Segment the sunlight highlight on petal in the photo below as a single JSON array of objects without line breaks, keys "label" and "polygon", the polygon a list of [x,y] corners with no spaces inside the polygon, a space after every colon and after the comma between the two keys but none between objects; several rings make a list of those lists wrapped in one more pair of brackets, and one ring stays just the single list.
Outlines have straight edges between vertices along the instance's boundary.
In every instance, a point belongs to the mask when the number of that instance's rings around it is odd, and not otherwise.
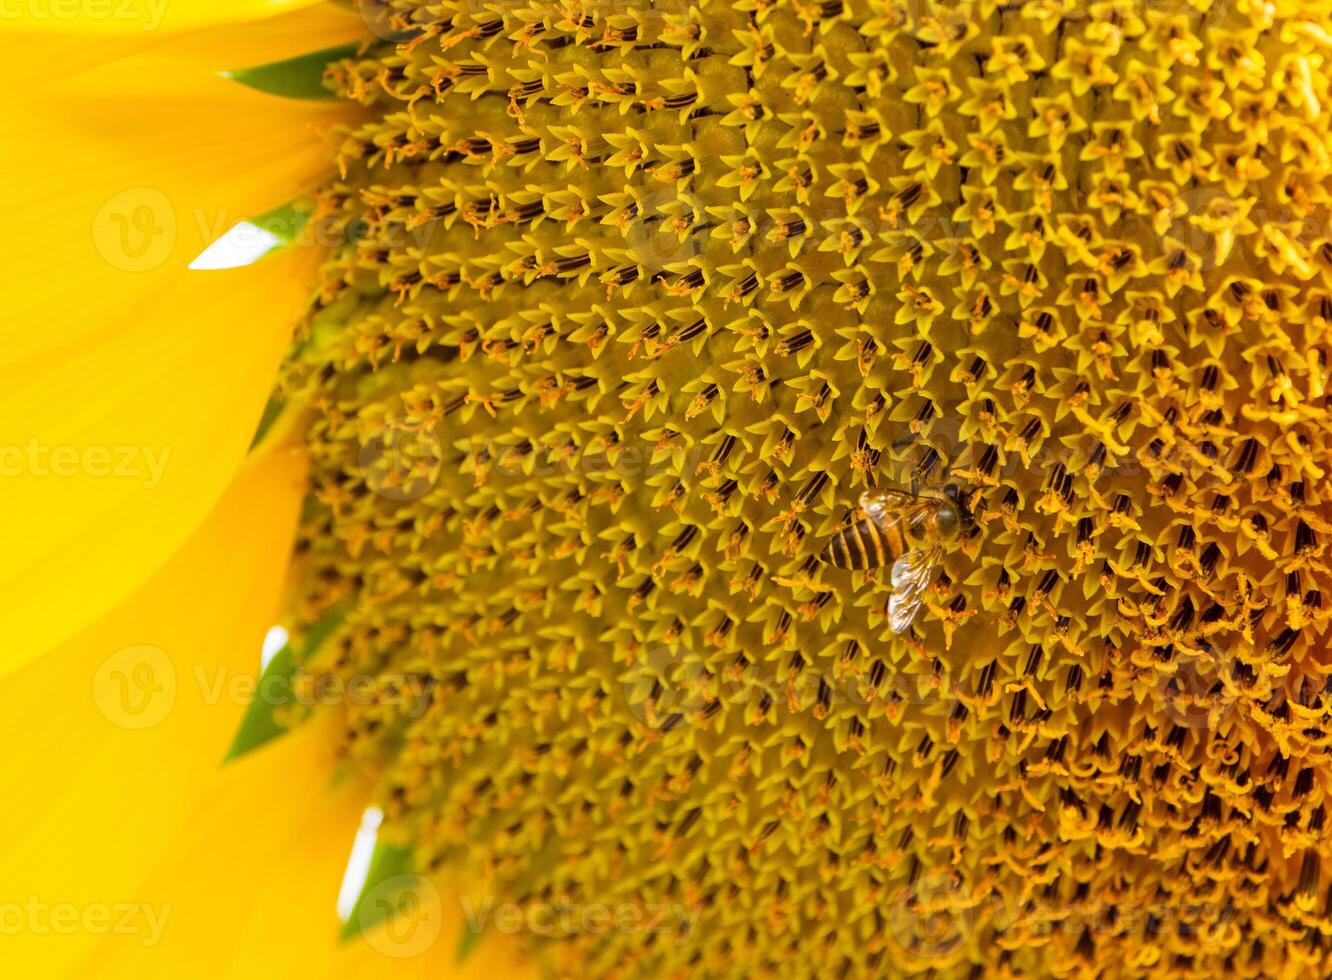
[{"label": "sunlight highlight on petal", "polygon": [[366,880],[377,840],[377,834],[383,815],[380,809],[372,806],[366,809],[361,827],[357,832],[337,900],[337,913],[340,920],[345,922],[349,919]]},{"label": "sunlight highlight on petal", "polygon": [[232,269],[251,265],[282,246],[283,239],[247,221],[240,221],[221,237],[206,247],[187,267],[191,270],[200,271]]},{"label": "sunlight highlight on petal", "polygon": [[265,637],[261,653],[261,669],[266,669],[273,658],[286,644],[288,640],[287,630],[280,626],[271,627]]}]

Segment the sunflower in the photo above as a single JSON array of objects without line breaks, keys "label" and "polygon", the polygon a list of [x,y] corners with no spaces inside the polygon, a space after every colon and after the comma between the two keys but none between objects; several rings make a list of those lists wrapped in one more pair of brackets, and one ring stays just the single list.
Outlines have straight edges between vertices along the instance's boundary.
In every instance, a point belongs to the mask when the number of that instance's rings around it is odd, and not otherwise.
[{"label": "sunflower", "polygon": [[1332,972],[1332,844],[1327,833],[1332,661],[1327,654],[1332,273],[1332,13],[1306,0],[736,0],[437,2],[32,3],[6,33],[11,203],[3,471],[7,643],[2,668],[13,786],[0,931],[11,961],[42,975],[379,975],[1304,977]]}]

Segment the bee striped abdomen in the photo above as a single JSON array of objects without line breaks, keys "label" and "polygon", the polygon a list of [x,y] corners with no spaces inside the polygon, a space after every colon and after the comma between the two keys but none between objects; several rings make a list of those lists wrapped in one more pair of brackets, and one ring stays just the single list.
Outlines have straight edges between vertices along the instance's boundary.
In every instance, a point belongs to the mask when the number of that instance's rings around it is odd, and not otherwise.
[{"label": "bee striped abdomen", "polygon": [[836,567],[851,569],[870,569],[882,567],[893,561],[903,551],[900,531],[895,527],[881,528],[869,520],[861,520],[839,529],[829,540],[822,555],[824,561]]}]

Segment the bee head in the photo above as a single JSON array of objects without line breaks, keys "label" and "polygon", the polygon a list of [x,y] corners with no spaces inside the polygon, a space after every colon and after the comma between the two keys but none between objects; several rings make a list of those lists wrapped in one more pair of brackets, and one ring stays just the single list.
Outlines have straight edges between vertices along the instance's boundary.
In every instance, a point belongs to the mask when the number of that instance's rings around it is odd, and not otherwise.
[{"label": "bee head", "polygon": [[968,530],[974,523],[974,516],[967,503],[967,496],[961,487],[955,484],[948,484],[943,489],[943,493],[955,514],[959,530],[964,531]]}]

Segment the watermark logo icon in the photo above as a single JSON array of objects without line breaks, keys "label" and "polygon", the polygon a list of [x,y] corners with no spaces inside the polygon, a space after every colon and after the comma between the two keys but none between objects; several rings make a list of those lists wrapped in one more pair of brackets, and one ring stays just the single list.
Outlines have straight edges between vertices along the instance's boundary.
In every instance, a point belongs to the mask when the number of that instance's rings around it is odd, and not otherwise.
[{"label": "watermark logo icon", "polygon": [[99,254],[112,266],[125,272],[143,272],[158,268],[170,258],[176,242],[177,224],[175,210],[169,198],[161,191],[153,188],[139,187],[122,191],[105,202],[95,216],[92,229],[94,243]]},{"label": "watermark logo icon", "polygon": [[431,882],[414,873],[387,877],[368,891],[360,902],[358,916],[362,919],[363,933],[368,944],[378,952],[394,958],[410,958],[427,951],[438,941],[442,930],[443,914],[439,892]]},{"label": "watermark logo icon", "polygon": [[119,650],[104,661],[94,675],[93,686],[94,701],[102,715],[119,727],[136,730],[152,727],[165,719],[174,705],[177,691],[177,680],[174,665],[166,652],[152,645],[136,645]]},{"label": "watermark logo icon", "polygon": [[706,707],[707,702],[703,690],[708,675],[700,660],[690,656],[686,646],[662,645],[647,650],[636,665],[627,674],[624,681],[625,698],[633,715],[653,729],[668,730],[681,720]]},{"label": "watermark logo icon", "polygon": [[624,244],[631,258],[650,276],[663,271],[667,266],[692,261],[701,253],[700,236],[692,231],[696,217],[694,207],[682,198],[673,185],[642,191],[635,203],[636,217],[624,229]]},{"label": "watermark logo icon", "polygon": [[402,45],[418,36],[433,23],[438,23],[440,16],[430,14],[428,7],[418,7],[410,18],[404,13],[395,10],[391,0],[356,0],[356,8],[364,24],[373,35],[383,40]]},{"label": "watermark logo icon", "polygon": [[919,957],[933,960],[947,958],[961,950],[973,930],[973,912],[959,878],[951,873],[941,872],[923,876],[913,884],[898,892],[888,911],[888,923],[892,939],[903,948]]},{"label": "watermark logo icon", "polygon": [[362,477],[373,492],[390,500],[403,501],[420,499],[436,485],[441,474],[443,447],[433,427],[426,424],[390,419],[373,427],[362,439],[358,459]]},{"label": "watermark logo icon", "polygon": [[1235,250],[1241,233],[1248,219],[1248,207],[1220,187],[1203,185],[1187,190],[1172,202],[1164,215],[1168,222],[1161,237],[1162,245],[1167,255],[1172,247],[1181,246],[1191,255],[1197,257],[1202,271],[1209,271],[1223,265]]},{"label": "watermark logo icon", "polygon": [[1235,709],[1234,699],[1227,694],[1223,678],[1223,661],[1211,659],[1201,654],[1177,651],[1173,663],[1173,670],[1162,670],[1155,687],[1164,715],[1183,728],[1216,730]]},{"label": "watermark logo icon", "polygon": [[890,9],[901,29],[916,40],[932,45],[963,36],[968,26],[973,23],[984,22],[979,0],[900,0]]}]

